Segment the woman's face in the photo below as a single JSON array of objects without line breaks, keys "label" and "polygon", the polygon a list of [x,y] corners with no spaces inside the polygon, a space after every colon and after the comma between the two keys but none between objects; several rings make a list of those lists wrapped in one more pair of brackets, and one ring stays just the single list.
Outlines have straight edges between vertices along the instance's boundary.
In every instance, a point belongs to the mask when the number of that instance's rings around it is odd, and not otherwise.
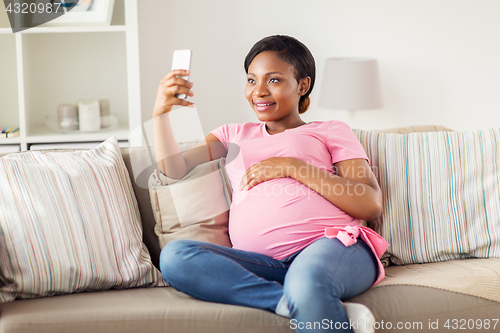
[{"label": "woman's face", "polygon": [[274,52],[270,51],[266,51],[257,55],[253,60],[248,68],[247,83],[245,93],[247,99],[260,121],[275,121],[283,119],[295,113],[298,115],[298,105],[300,97],[307,92],[309,87],[308,80],[304,79],[299,84],[294,75],[294,67],[278,58]]}]

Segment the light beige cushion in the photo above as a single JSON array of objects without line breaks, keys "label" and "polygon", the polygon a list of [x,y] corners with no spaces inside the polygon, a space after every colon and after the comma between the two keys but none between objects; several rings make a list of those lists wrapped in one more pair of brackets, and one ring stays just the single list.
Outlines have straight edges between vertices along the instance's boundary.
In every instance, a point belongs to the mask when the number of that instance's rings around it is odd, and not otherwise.
[{"label": "light beige cushion", "polygon": [[137,204],[127,171],[120,153],[117,140],[113,136],[95,149],[84,151],[64,152],[51,152],[31,151],[8,155],[0,159],[0,274],[5,285],[0,288],[0,302],[8,302],[18,298],[30,298],[83,291],[148,286],[165,285],[160,273],[152,264],[148,251],[142,241],[142,231]]},{"label": "light beige cushion", "polygon": [[395,285],[414,285],[431,287],[469,295],[491,300],[500,303],[500,258],[473,258],[471,259],[460,259],[414,265],[390,266],[386,271],[386,277],[381,283],[376,285],[375,288],[384,286]]},{"label": "light beige cushion", "polygon": [[500,129],[483,130],[456,132],[434,132],[412,133],[406,135],[358,130],[353,130],[370,158],[371,166],[379,180],[384,200],[381,235],[389,242],[388,252],[395,256],[397,264],[422,263],[472,257],[484,258],[500,257],[500,166]]},{"label": "light beige cushion", "polygon": [[407,126],[387,129],[379,130],[375,130],[375,132],[391,133],[406,134],[412,133],[415,132],[426,132],[447,131],[453,131],[453,130],[444,126],[440,125],[414,125],[410,126]]},{"label": "light beige cushion", "polygon": [[156,222],[155,230],[159,237],[160,248],[175,239],[193,239],[230,247],[231,243],[228,234],[228,226],[229,210],[231,199],[231,189],[225,171],[225,157],[217,160],[198,165],[180,180],[170,179],[157,170],[152,174],[149,182],[151,202]]}]

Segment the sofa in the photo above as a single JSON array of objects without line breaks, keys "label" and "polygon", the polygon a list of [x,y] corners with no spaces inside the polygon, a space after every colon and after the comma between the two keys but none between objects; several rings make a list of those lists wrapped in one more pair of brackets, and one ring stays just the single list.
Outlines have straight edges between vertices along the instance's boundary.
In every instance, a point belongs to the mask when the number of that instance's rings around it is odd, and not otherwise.
[{"label": "sofa", "polygon": [[[122,333],[151,332],[294,332],[289,319],[261,310],[231,305],[211,303],[197,300],[170,287],[145,287],[77,293],[32,299],[17,299],[11,302],[0,304],[0,333],[38,332],[43,333],[72,332],[118,332]],[[347,301],[361,303],[367,306],[376,318],[375,328],[377,332],[447,332],[460,329],[475,332],[500,331],[500,302],[493,300],[500,292],[500,258],[474,258],[470,256],[437,262],[397,265],[397,259],[388,255],[385,259],[386,265],[386,278],[382,283]],[[143,232],[143,241],[149,251],[153,263],[157,268],[160,249],[148,188],[144,185],[153,171],[154,165],[144,169],[140,174],[134,173],[130,156],[141,157],[147,161],[150,157],[150,150],[145,147],[121,148],[121,153],[127,167],[138,204]],[[449,131],[441,126],[417,126],[395,129],[387,131],[403,134],[411,132]]]}]

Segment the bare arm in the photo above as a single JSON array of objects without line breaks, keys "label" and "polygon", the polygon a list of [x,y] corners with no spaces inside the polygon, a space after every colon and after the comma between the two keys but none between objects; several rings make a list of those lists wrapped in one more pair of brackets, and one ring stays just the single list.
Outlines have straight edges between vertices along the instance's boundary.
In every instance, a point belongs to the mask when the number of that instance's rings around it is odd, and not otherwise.
[{"label": "bare arm", "polygon": [[[160,127],[157,131],[155,127],[155,153],[159,170],[169,177],[175,179],[180,179],[183,177],[198,165],[223,157],[227,156],[227,151],[217,137],[211,133],[198,145],[182,153],[172,135],[169,139],[165,132],[171,132],[171,126],[169,131],[165,131],[162,125],[170,125],[165,123],[157,125]],[[156,120],[155,125],[156,128]]]},{"label": "bare arm", "polygon": [[189,89],[194,85],[192,83],[176,76],[188,74],[188,72],[183,70],[176,70],[171,72],[161,80],[157,93],[153,114],[155,133],[155,153],[158,169],[171,178],[180,179],[199,164],[225,156],[227,152],[215,135],[209,134],[204,141],[195,147],[181,154],[180,150],[174,136],[168,113],[172,110],[173,105],[190,106],[194,103],[175,97],[176,94],[183,93],[193,97],[194,93]]},{"label": "bare arm", "polygon": [[380,215],[382,211],[382,193],[375,177],[366,160],[362,159],[353,159],[337,162],[334,166],[337,171],[337,175],[328,172],[315,167],[300,160],[293,161],[296,166],[292,169],[300,170],[296,167],[305,166],[308,172],[297,172],[292,173],[291,177],[301,182],[323,196],[332,203],[353,217],[369,221],[376,220]]},{"label": "bare arm", "polygon": [[321,195],[333,204],[353,217],[369,221],[377,220],[382,211],[382,194],[376,179],[366,160],[362,159],[354,159],[338,162],[334,166],[337,170],[337,175],[319,168],[293,157],[273,157],[254,164],[246,170],[240,185],[240,190],[247,190],[264,181],[275,178],[290,177],[302,183]]}]

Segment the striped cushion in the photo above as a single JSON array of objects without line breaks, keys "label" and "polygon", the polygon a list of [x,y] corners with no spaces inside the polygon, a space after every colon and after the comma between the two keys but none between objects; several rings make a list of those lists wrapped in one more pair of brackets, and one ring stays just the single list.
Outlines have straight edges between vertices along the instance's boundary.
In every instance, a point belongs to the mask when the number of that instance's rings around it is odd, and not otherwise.
[{"label": "striped cushion", "polygon": [[495,129],[458,132],[435,132],[413,133],[405,135],[358,130],[353,130],[367,152],[372,167],[379,181],[384,196],[384,208],[381,219],[383,224],[381,234],[390,244],[388,251],[395,256],[397,264],[434,262],[460,258],[477,257],[481,258],[500,257],[500,129]]},{"label": "striped cushion", "polygon": [[8,155],[0,159],[0,275],[5,285],[0,288],[0,302],[8,302],[18,298],[31,298],[66,293],[129,287],[165,285],[158,270],[153,267],[147,248],[142,242],[142,232],[138,207],[127,170],[120,153],[117,140],[113,136],[95,149],[87,151],[59,152],[47,152],[31,151]]}]

